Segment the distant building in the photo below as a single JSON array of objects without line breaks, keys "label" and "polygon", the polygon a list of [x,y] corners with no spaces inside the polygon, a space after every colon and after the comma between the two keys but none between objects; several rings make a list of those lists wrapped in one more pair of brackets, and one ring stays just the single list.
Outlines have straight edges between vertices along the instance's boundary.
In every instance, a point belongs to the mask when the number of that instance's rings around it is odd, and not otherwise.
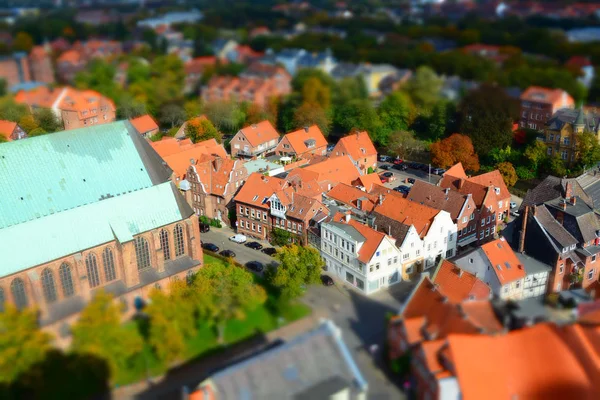
[{"label": "distant building", "polygon": [[595,69],[589,58],[581,56],[573,56],[567,61],[565,65],[570,68],[582,74],[578,79],[579,82],[587,88],[589,89],[591,86],[595,76]]},{"label": "distant building", "polygon": [[566,91],[559,89],[550,89],[541,87],[531,86],[521,95],[521,110],[520,127],[538,130],[542,130],[553,114],[560,109],[565,108],[573,108],[575,104],[573,99]]},{"label": "distant building", "polygon": [[9,88],[15,85],[31,81],[31,75],[26,52],[18,52],[8,56],[0,56],[0,79],[4,80]]},{"label": "distant building", "polygon": [[544,127],[544,132],[542,140],[547,147],[547,156],[558,156],[568,165],[572,165],[577,161],[578,155],[578,147],[577,149],[578,136],[585,132],[592,133],[600,142],[600,116],[593,111],[585,112],[582,107],[578,109],[561,109],[555,112],[548,120]]},{"label": "distant building", "polygon": [[166,26],[168,27],[174,24],[185,23],[193,24],[198,22],[202,20],[204,16],[201,12],[195,9],[191,9],[184,12],[170,12],[160,16],[137,21],[137,27],[155,29],[161,26]]},{"label": "distant building", "polygon": [[54,83],[55,79],[54,75],[54,71],[49,53],[43,46],[34,46],[29,54],[30,72],[31,70],[32,79],[37,82],[42,82],[48,84]]},{"label": "distant building", "polygon": [[[197,390],[191,393],[189,400],[220,399],[230,399],[239,398],[241,392],[250,398],[260,399],[367,399],[368,383],[361,373],[343,339],[341,330],[330,320],[323,320],[318,327],[277,346],[261,352],[211,375],[197,386]],[[262,385],[253,384],[256,374],[269,378],[268,384]]]},{"label": "distant building", "polygon": [[254,157],[261,156],[275,149],[278,143],[280,138],[279,134],[268,120],[247,126],[239,130],[231,140],[231,153],[232,157],[244,156],[245,157]]},{"label": "distant building", "polygon": [[312,68],[319,69],[327,73],[330,73],[337,63],[330,50],[328,48],[325,52],[313,53],[303,49],[284,49],[277,53],[267,51],[267,59],[269,59],[275,64],[282,64],[289,74],[293,76],[302,68]]},{"label": "distant building", "polygon": [[116,111],[114,103],[109,99],[94,91],[88,90],[82,91],[67,87],[49,89],[46,87],[40,87],[36,89],[28,91],[19,91],[15,97],[15,102],[28,105],[31,110],[38,108],[47,108],[52,110],[55,114],[63,123],[65,130],[80,128],[97,124],[103,124],[115,121],[116,115]]},{"label": "distant building", "polygon": [[150,115],[147,114],[142,116],[130,119],[130,121],[133,126],[138,132],[141,135],[148,139],[155,135],[159,130],[159,126]]},{"label": "distant building", "polygon": [[185,77],[184,86],[184,93],[193,93],[199,90],[200,81],[205,71],[210,68],[214,68],[217,64],[217,57],[213,56],[206,56],[202,57],[197,57],[191,59],[184,64]]},{"label": "distant building", "polygon": [[[172,280],[185,279],[202,265],[202,253],[198,220],[177,189],[169,180],[170,171],[150,146],[127,121],[71,131],[64,131],[0,145],[1,158],[9,174],[4,174],[0,180],[0,192],[16,194],[3,197],[3,206],[0,210],[0,251],[2,258],[0,273],[0,309],[8,303],[20,308],[35,307],[39,313],[40,325],[55,333],[59,341],[66,340],[70,334],[68,327],[97,291],[102,290],[112,294],[124,307],[124,318],[134,314],[136,305],[145,300],[151,288],[167,288]],[[30,243],[36,243],[35,251],[31,251]]]}]

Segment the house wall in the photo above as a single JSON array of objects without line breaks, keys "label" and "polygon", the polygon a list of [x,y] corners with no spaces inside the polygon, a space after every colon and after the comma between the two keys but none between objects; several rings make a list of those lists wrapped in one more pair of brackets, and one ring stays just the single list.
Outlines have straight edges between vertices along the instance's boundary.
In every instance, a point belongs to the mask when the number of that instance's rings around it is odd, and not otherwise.
[{"label": "house wall", "polygon": [[256,207],[245,203],[237,202],[235,204],[237,215],[237,232],[248,236],[264,240],[268,240],[269,236],[269,222],[268,209]]},{"label": "house wall", "polygon": [[426,269],[436,266],[441,259],[453,257],[456,253],[457,233],[457,227],[450,217],[449,213],[441,210],[435,217],[426,235],[423,239],[424,267]]},{"label": "house wall", "polygon": [[0,79],[4,79],[7,84],[7,88],[17,84],[31,81],[31,77],[28,63],[26,57],[20,58],[12,57],[0,61]]},{"label": "house wall", "polygon": [[[506,300],[510,299],[515,300],[519,300],[523,298],[524,279],[519,279],[503,285],[502,285],[499,291],[494,293],[498,294],[501,299]],[[496,285],[495,284],[492,288],[493,292]]]},{"label": "house wall", "polygon": [[54,83],[54,72],[50,58],[51,57],[46,56],[42,58],[37,58],[29,57],[29,61],[31,73],[33,80],[37,82]]},{"label": "house wall", "polygon": [[423,242],[417,233],[415,228],[412,225],[399,248],[401,254],[402,270],[402,277],[404,280],[408,280],[417,274],[420,265],[422,265],[424,257]]},{"label": "house wall", "polygon": [[[247,140],[244,134],[240,131],[231,139],[231,153],[232,157],[236,157],[240,155],[248,155],[259,156],[263,154],[276,147],[277,143],[277,139],[273,139],[269,142],[260,144],[256,146],[252,146]],[[244,152],[249,154],[243,154]]]},{"label": "house wall", "polygon": [[[118,296],[126,302],[154,287],[156,282],[142,283],[136,257],[134,241],[123,243],[113,241],[76,253],[0,278],[0,293],[4,303],[15,304],[11,286],[17,277],[23,280],[28,306],[35,307],[40,311],[40,319],[43,325],[52,325],[56,328],[82,309],[76,309],[58,320],[52,316],[60,309],[66,307],[78,299],[84,303],[89,302],[95,290],[112,285],[120,281],[126,286],[127,292]],[[187,219],[136,235],[135,237],[142,237],[148,242],[151,268],[161,275],[161,280],[168,279],[172,276],[165,276],[165,266],[176,258],[174,230],[177,225],[183,227],[184,253],[178,257],[187,256],[201,262],[186,271],[178,273],[183,275],[190,271],[194,271],[202,263],[203,257],[200,242],[199,226],[197,217],[193,215]],[[74,293],[66,298],[58,270],[65,262],[70,266]],[[57,299],[49,303],[45,297],[42,281],[42,273],[46,270],[51,270]],[[99,280],[99,284],[92,287],[90,275],[86,265],[86,260],[89,254],[95,254]],[[111,249],[114,261],[115,279],[109,281],[103,258],[103,253],[107,247]],[[161,247],[160,233],[163,229],[168,233],[170,260],[164,259],[165,249]],[[133,309],[133,303],[129,302],[128,307]],[[137,294],[131,296],[132,291]]]},{"label": "house wall", "polygon": [[522,297],[527,298],[536,297],[545,295],[547,290],[549,279],[549,272],[547,271],[532,274],[528,274],[524,279],[523,284],[523,288]]}]

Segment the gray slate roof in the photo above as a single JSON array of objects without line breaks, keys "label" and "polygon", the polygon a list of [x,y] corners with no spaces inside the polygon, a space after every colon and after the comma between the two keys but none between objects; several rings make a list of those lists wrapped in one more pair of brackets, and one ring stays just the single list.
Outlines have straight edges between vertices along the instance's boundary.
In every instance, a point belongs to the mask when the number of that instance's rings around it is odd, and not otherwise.
[{"label": "gray slate roof", "polygon": [[562,199],[555,199],[546,203],[551,213],[556,217],[558,213],[562,213],[562,224],[565,229],[580,242],[587,242],[596,239],[596,232],[600,232],[600,222],[597,217],[592,208],[576,197],[576,204],[567,203],[566,207],[563,211],[563,206]]},{"label": "gray slate roof", "polygon": [[582,109],[572,109],[564,108],[555,112],[546,124],[546,127],[551,130],[560,130],[566,124],[584,125],[584,131],[597,132],[600,128],[600,118],[597,114],[590,112],[585,113]]},{"label": "gray slate roof", "polygon": [[534,217],[537,221],[552,238],[561,248],[566,248],[578,243],[577,239],[572,235],[559,223],[545,206],[538,206],[536,209],[536,213]]},{"label": "gray slate roof", "polygon": [[539,205],[557,198],[563,197],[565,193],[566,185],[569,181],[573,186],[573,195],[577,196],[592,208],[593,206],[593,200],[586,192],[581,185],[576,179],[565,179],[549,175],[539,184],[533,189],[529,189],[520,207],[521,212],[526,206],[535,205]]},{"label": "gray slate roof", "polygon": [[326,320],[319,327],[288,342],[249,359],[229,367],[213,375],[209,380],[214,386],[220,399],[291,399],[304,398],[308,394],[319,394],[310,398],[326,399],[338,391],[343,382],[350,391],[350,399],[357,399],[359,394],[366,393],[368,385],[359,370],[341,336],[341,332],[332,321]]}]

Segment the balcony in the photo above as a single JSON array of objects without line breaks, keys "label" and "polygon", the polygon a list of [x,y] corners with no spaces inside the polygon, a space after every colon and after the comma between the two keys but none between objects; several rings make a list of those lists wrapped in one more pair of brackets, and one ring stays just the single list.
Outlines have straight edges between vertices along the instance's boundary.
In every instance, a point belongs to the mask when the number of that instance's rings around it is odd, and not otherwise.
[{"label": "balcony", "polygon": [[458,239],[457,245],[461,246],[465,246],[477,241],[477,233],[476,231],[472,233],[467,235],[463,236]]},{"label": "balcony", "polygon": [[273,149],[277,146],[277,142],[275,145],[269,146],[265,146],[261,148],[245,150],[243,149],[239,149],[237,153],[238,155],[250,157],[257,156],[261,154],[265,153]]}]

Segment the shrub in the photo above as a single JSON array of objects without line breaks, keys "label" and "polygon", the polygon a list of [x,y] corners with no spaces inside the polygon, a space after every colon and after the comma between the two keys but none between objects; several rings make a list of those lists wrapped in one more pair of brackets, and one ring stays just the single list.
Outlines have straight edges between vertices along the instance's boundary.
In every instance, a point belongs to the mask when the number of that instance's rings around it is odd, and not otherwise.
[{"label": "shrub", "polygon": [[534,179],[536,176],[536,174],[528,168],[523,166],[519,166],[516,168],[516,172],[519,179],[524,180]]}]

